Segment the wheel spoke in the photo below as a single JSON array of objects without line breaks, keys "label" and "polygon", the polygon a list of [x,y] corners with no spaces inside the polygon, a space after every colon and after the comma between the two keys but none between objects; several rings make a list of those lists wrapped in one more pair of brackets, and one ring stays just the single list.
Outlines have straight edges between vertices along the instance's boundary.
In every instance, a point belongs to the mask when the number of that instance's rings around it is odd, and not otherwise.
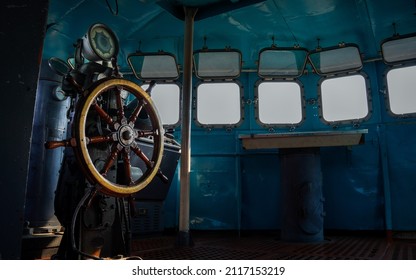
[{"label": "wheel spoke", "polygon": [[154,130],[136,130],[136,134],[137,134],[136,138],[152,136],[154,136],[158,135],[158,132]]},{"label": "wheel spoke", "polygon": [[94,109],[95,109],[101,118],[109,125],[113,127],[114,126],[114,122],[110,115],[106,112],[98,105],[96,101],[93,104]]},{"label": "wheel spoke", "polygon": [[131,115],[129,119],[129,123],[131,124],[134,124],[136,121],[139,115],[145,104],[146,103],[142,100],[138,100],[138,103],[135,109]]},{"label": "wheel spoke", "polygon": [[125,117],[123,104],[121,96],[121,88],[118,88],[117,86],[116,93],[116,101],[118,112],[118,119],[120,123],[124,118]]},{"label": "wheel spoke", "polygon": [[45,148],[48,149],[54,149],[60,147],[75,147],[76,145],[76,139],[74,138],[70,138],[70,139],[59,141],[47,141],[45,144]]},{"label": "wheel spoke", "polygon": [[131,148],[136,155],[145,163],[148,169],[149,169],[153,168],[154,164],[153,162],[149,160],[149,159],[142,151],[137,145],[132,145]]},{"label": "wheel spoke", "polygon": [[101,175],[106,176],[109,170],[113,165],[117,158],[119,152],[119,148],[118,144],[114,143],[112,147],[112,150],[106,161],[104,166],[101,171]]},{"label": "wheel spoke", "polygon": [[88,137],[87,140],[87,145],[91,144],[104,143],[110,142],[114,141],[111,135],[107,135],[109,136],[96,136]]},{"label": "wheel spoke", "polygon": [[123,158],[125,173],[127,185],[131,185],[134,183],[132,178],[131,169],[130,153],[129,149],[125,148],[124,150],[123,148]]},{"label": "wheel spoke", "polygon": [[[137,144],[135,144],[130,147],[137,156],[143,160],[143,161],[146,165],[148,169],[150,169],[154,167],[154,163],[148,159],[148,157],[143,153],[139,147],[137,147]],[[157,170],[159,171],[155,174],[165,183],[169,183],[169,179],[164,175],[160,169]]]}]

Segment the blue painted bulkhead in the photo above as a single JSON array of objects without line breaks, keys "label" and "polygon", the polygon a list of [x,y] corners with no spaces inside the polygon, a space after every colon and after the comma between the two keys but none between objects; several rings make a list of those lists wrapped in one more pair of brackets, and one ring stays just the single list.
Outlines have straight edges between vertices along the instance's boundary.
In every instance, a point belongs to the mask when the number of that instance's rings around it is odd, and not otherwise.
[{"label": "blue painted bulkhead", "polygon": [[[268,133],[269,129],[260,126],[255,119],[256,114],[254,104],[255,86],[260,79],[255,70],[259,50],[272,44],[271,36],[275,36],[277,45],[291,46],[296,43],[312,51],[319,43],[330,47],[342,41],[357,43],[366,61],[362,70],[368,77],[370,84],[371,116],[357,127],[347,123],[334,128],[322,122],[319,116],[318,87],[320,78],[308,64],[306,73],[297,80],[303,85],[305,108],[305,119],[295,132],[368,130],[363,144],[354,146],[324,147],[320,150],[324,204],[324,228],[342,230],[383,230],[416,231],[416,174],[416,146],[414,142],[416,135],[416,122],[414,118],[395,118],[388,113],[385,97],[384,74],[388,67],[380,60],[379,43],[394,33],[391,22],[396,21],[402,33],[414,32],[416,27],[415,15],[410,15],[416,10],[413,1],[396,1],[393,8],[390,1],[289,1],[258,1],[254,5],[195,21],[194,49],[203,48],[205,35],[208,46],[213,49],[231,46],[243,51],[243,71],[238,80],[243,89],[244,117],[240,126],[231,129],[199,127],[196,122],[192,122],[191,147],[191,177],[190,229],[213,230],[272,230],[281,228],[281,179],[278,149],[248,151],[242,147],[240,135]],[[80,1],[77,5],[64,1],[50,1],[48,28],[43,52],[44,58],[55,56],[65,58],[72,55],[72,44],[93,22],[105,22],[118,34],[122,48],[119,60],[127,78],[140,82],[131,75],[126,63],[126,56],[139,48],[143,51],[156,51],[161,49],[173,53],[181,65],[183,58],[183,21],[149,1],[144,1],[136,10],[127,8],[131,1],[119,1],[119,16],[111,15],[104,1]],[[180,186],[178,169],[165,202],[164,215],[165,228],[178,228],[179,190]],[[273,133],[290,132],[292,128],[274,128]],[[174,134],[180,143],[181,127],[177,126]],[[194,75],[193,86],[200,82]]]},{"label": "blue painted bulkhead", "polygon": [[[384,93],[384,81],[380,81],[377,72],[383,73],[386,68],[382,62],[372,62],[365,65],[363,71],[370,77],[371,85],[372,109],[371,118],[358,127],[368,129],[364,144],[355,146],[333,147],[321,147],[321,158],[323,181],[324,211],[324,225],[325,229],[350,230],[385,230],[388,222],[391,230],[404,231],[415,231],[416,221],[412,213],[416,210],[414,202],[416,197],[415,189],[416,179],[414,173],[416,148],[413,144],[415,124],[413,119],[394,118],[387,111]],[[279,150],[248,151],[242,148],[239,135],[269,132],[260,127],[253,117],[255,113],[252,105],[246,105],[243,125],[232,130],[220,129],[206,129],[193,125],[192,139],[191,176],[191,229],[235,229],[242,230],[265,229],[279,229],[281,221],[280,181]],[[319,106],[316,104],[306,105],[306,120],[296,131],[322,131],[353,130],[359,128],[348,125],[335,129],[322,123],[319,117]],[[317,75],[313,74],[299,79],[305,85],[305,99],[317,99]],[[244,99],[253,100],[253,91],[246,88],[252,87],[259,78],[255,73],[245,73],[238,80],[244,84]],[[391,210],[385,201],[385,184],[389,184],[391,195]],[[166,224],[172,227],[176,226],[176,215],[171,215],[172,219]],[[174,211],[177,204],[167,201],[170,211]],[[171,192],[178,193],[179,184],[172,186]],[[287,132],[291,129],[276,129],[275,133]],[[173,194],[170,199],[175,199]]]}]

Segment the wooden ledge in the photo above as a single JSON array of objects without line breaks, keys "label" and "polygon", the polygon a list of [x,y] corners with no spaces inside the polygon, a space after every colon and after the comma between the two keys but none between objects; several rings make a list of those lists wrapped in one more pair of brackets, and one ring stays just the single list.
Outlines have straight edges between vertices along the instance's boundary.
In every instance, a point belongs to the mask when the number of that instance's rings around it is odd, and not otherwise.
[{"label": "wooden ledge", "polygon": [[334,146],[347,146],[363,144],[364,142],[364,135],[369,132],[366,128],[361,130],[345,131],[311,132],[276,133],[270,134],[261,134],[239,135],[239,138],[242,142],[243,148],[248,150],[255,149],[289,148],[323,147]]}]

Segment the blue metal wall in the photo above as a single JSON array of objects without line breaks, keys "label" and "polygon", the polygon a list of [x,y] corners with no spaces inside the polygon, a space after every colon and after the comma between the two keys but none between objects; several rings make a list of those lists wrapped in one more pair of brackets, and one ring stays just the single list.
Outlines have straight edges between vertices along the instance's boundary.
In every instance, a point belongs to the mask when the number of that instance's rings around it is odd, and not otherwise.
[{"label": "blue metal wall", "polygon": [[[371,87],[371,118],[358,127],[368,129],[365,144],[358,146],[321,148],[325,220],[324,225],[326,229],[405,230],[416,230],[415,204],[416,190],[416,149],[413,143],[416,119],[395,119],[386,112],[383,77],[386,68],[381,61],[365,63],[363,71],[368,75]],[[200,49],[207,43],[210,48],[222,48],[226,45],[243,51],[244,68],[255,69],[259,50],[272,43],[271,37],[276,35],[276,43],[280,46],[290,46],[296,43],[311,50],[321,43],[325,46],[333,46],[342,41],[357,43],[365,58],[379,57],[379,42],[396,32],[391,23],[397,23],[397,31],[403,34],[414,32],[414,2],[402,0],[392,5],[390,1],[310,1],[280,1],[274,0],[195,22],[195,49]],[[280,225],[280,180],[278,150],[256,151],[243,151],[238,135],[269,132],[255,121],[255,109],[252,103],[245,105],[244,121],[240,127],[227,131],[220,129],[209,130],[193,125],[192,129],[191,190],[191,229],[278,229]],[[183,22],[157,6],[130,0],[120,3],[120,16],[113,16],[101,0],[79,2],[76,6],[70,1],[51,1],[44,55],[65,58],[73,52],[72,45],[75,39],[83,35],[91,23],[99,21],[108,24],[118,34],[122,48],[120,58],[123,70],[129,71],[125,57],[139,48],[143,51],[155,51],[159,49],[174,53],[181,64],[183,57]],[[330,131],[334,130],[319,120],[318,87],[320,77],[310,72],[299,79],[304,86],[306,119],[296,131]],[[179,179],[177,173],[165,203],[165,227],[178,227]],[[255,72],[245,72],[239,79],[243,86],[245,100],[254,100],[254,87],[259,78]],[[336,129],[341,130],[357,129],[349,124]],[[288,129],[276,129],[275,132],[288,132]],[[180,127],[174,134],[180,138]]]},{"label": "blue metal wall", "polygon": [[[365,64],[363,71],[369,76],[371,87],[371,102],[372,114],[369,120],[361,124],[360,128],[368,129],[364,144],[355,146],[321,148],[321,160],[323,176],[324,212],[324,228],[346,230],[416,230],[415,205],[416,191],[416,148],[414,142],[416,132],[414,119],[396,119],[388,114],[385,103],[383,74],[385,70],[384,64],[379,61]],[[192,137],[191,184],[191,229],[235,229],[239,230],[268,229],[279,229],[281,220],[280,201],[280,178],[285,175],[279,172],[278,150],[267,150],[247,151],[242,148],[238,135],[243,134],[269,132],[257,124],[254,119],[254,105],[245,105],[245,119],[241,126],[230,131],[218,128],[209,130],[193,125]],[[330,131],[335,130],[319,120],[319,108],[317,103],[306,102],[306,120],[296,131]],[[166,203],[167,227],[176,227],[177,211],[178,184],[173,184],[170,194]],[[305,100],[317,99],[317,85],[320,78],[313,73],[300,78],[305,88]],[[253,100],[253,88],[258,78],[255,73],[243,73],[240,79],[244,88],[244,98]],[[343,125],[337,130],[352,130],[357,128],[350,125]],[[288,129],[279,129],[274,132],[288,132]]]},{"label": "blue metal wall", "polygon": [[416,205],[415,201],[416,195],[416,152],[415,145],[416,127],[414,123],[410,123],[405,125],[386,125],[387,154],[389,170],[389,174],[391,189],[392,214],[393,228],[397,230],[415,230],[416,226]]}]

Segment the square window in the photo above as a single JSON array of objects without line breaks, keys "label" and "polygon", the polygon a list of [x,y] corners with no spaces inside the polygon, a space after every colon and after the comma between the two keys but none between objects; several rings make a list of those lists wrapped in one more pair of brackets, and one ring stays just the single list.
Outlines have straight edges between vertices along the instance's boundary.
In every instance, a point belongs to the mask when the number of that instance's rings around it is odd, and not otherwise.
[{"label": "square window", "polygon": [[[157,83],[154,87],[151,92],[151,98],[154,102],[156,108],[159,114],[161,121],[164,126],[174,126],[178,124],[180,119],[180,87],[176,84],[161,83]],[[141,87],[146,90],[150,85],[146,84]]]},{"label": "square window", "polygon": [[196,96],[196,114],[197,122],[201,125],[238,125],[242,119],[241,100],[241,89],[239,85],[233,81],[229,83],[202,83],[197,87]]},{"label": "square window", "polygon": [[269,125],[299,124],[303,118],[303,102],[300,84],[293,82],[261,82],[258,86],[258,106],[257,111],[258,119],[261,124]]},{"label": "square window", "polygon": [[415,94],[416,82],[415,78],[416,76],[416,66],[409,66],[411,67],[394,68],[389,71],[386,76],[387,81],[388,97],[388,102],[391,113],[395,115],[412,114],[416,113],[416,92]]},{"label": "square window", "polygon": [[365,119],[369,114],[369,102],[367,92],[366,78],[362,75],[350,75],[352,76],[347,76],[324,79],[320,84],[321,104],[321,114],[325,122],[336,122],[360,120]]}]

